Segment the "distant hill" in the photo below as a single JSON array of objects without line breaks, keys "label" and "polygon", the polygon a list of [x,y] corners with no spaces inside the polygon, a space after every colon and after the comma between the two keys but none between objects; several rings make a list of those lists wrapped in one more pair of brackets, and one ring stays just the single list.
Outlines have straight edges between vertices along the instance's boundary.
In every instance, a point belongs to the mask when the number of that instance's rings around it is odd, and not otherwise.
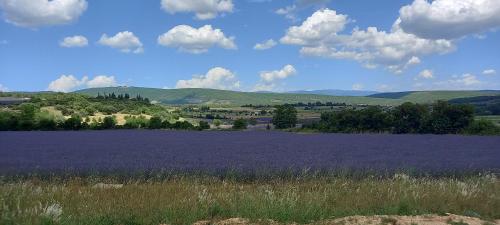
[{"label": "distant hill", "polygon": [[401,100],[406,102],[427,103],[434,102],[440,100],[446,100],[446,101],[454,99],[487,96],[493,96],[500,95],[500,91],[496,90],[485,90],[483,91],[419,91],[399,92],[381,93],[370,95],[367,97],[390,99],[397,100]]},{"label": "distant hill", "polygon": [[380,92],[372,91],[365,91],[347,90],[329,89],[325,89],[323,90],[301,90],[288,92],[288,93],[303,94],[327,95],[334,96],[366,96],[373,95],[378,93]]},{"label": "distant hill", "polygon": [[330,102],[352,104],[387,105],[396,105],[402,102],[396,99],[375,98],[354,96],[334,96],[307,94],[285,93],[268,93],[242,92],[222,90],[206,89],[164,89],[133,87],[110,87],[108,88],[96,88],[80,90],[76,92],[93,96],[100,94],[108,93],[123,94],[127,93],[134,96],[138,94],[151,100],[166,104],[198,104],[221,105],[235,105],[239,106],[248,104],[261,105],[271,105],[304,102],[302,103],[315,102]]},{"label": "distant hill", "polygon": [[471,104],[475,106],[476,113],[479,115],[500,115],[500,95],[495,95],[497,96],[481,96],[465,98],[452,99],[452,100],[448,101],[453,104]]}]

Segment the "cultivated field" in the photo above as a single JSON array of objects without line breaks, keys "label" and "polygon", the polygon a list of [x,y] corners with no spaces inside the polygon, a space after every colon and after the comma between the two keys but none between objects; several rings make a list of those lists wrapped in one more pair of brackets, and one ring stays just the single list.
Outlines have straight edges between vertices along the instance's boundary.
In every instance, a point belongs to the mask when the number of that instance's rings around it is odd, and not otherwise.
[{"label": "cultivated field", "polygon": [[483,171],[500,172],[500,137],[490,137],[447,135],[388,135],[366,134],[303,134],[280,132],[216,132],[197,132],[125,130],[113,131],[49,132],[0,132],[0,169],[1,173],[62,172],[77,172],[108,171],[125,172],[158,170],[179,171],[193,171],[216,172],[234,170],[248,173],[292,170],[299,171],[306,169],[316,171],[351,170],[385,172],[406,171],[437,173],[474,172]]}]

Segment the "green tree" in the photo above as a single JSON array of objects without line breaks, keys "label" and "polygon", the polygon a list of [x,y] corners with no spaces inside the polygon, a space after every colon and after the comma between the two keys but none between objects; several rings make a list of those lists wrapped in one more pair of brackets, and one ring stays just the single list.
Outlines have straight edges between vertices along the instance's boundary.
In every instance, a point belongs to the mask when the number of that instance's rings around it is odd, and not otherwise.
[{"label": "green tree", "polygon": [[447,102],[443,101],[439,101],[432,105],[432,111],[430,120],[428,122],[428,128],[432,133],[439,134],[455,134],[460,132],[467,127],[473,122],[474,118],[474,110],[473,106],[469,105],[452,105]]},{"label": "green tree", "polygon": [[116,126],[116,119],[114,117],[110,116],[104,118],[102,124],[101,123],[102,129],[114,129]]},{"label": "green tree", "polygon": [[150,118],[149,123],[149,129],[161,129],[162,127],[162,120],[161,118],[157,116],[154,116]]},{"label": "green tree", "polygon": [[245,119],[241,118],[237,119],[233,122],[233,129],[238,130],[242,130],[247,129],[247,121]]},{"label": "green tree", "polygon": [[221,126],[220,125],[222,124],[222,121],[218,119],[214,119],[216,120],[213,120],[213,123],[217,128]]},{"label": "green tree", "polygon": [[18,124],[19,128],[19,130],[32,130],[36,128],[35,116],[37,112],[39,109],[34,104],[30,103],[24,103],[19,106],[19,108],[21,111]]},{"label": "green tree", "polygon": [[210,126],[208,122],[204,121],[199,121],[199,127],[198,125],[199,130],[206,130],[210,129]]},{"label": "green tree", "polygon": [[484,119],[479,119],[481,120],[476,120],[472,122],[469,126],[464,129],[464,133],[466,134],[473,135],[500,135],[500,127],[496,125],[491,121]]},{"label": "green tree", "polygon": [[427,106],[408,102],[397,107],[392,111],[392,115],[394,130],[395,133],[421,133],[426,132],[425,124],[426,124],[429,117],[429,110]]},{"label": "green tree", "polygon": [[63,128],[66,130],[78,130],[82,129],[82,121],[81,117],[77,115],[74,115],[69,118],[63,123]]},{"label": "green tree", "polygon": [[359,127],[360,131],[365,132],[383,132],[389,130],[391,126],[389,117],[387,113],[383,111],[380,107],[376,106],[370,106],[360,111],[359,112]]},{"label": "green tree", "polygon": [[292,128],[296,126],[297,122],[297,111],[294,106],[290,105],[280,105],[282,106],[277,106],[275,112],[274,110],[273,123],[277,129],[281,129]]},{"label": "green tree", "polygon": [[0,131],[4,131],[15,130],[18,128],[18,117],[17,113],[8,111],[0,111]]}]

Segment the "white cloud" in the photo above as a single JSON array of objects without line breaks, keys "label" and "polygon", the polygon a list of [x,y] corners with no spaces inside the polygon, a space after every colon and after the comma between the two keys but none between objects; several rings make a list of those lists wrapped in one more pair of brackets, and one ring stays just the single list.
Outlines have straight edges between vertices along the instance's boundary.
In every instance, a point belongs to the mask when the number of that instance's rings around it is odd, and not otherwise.
[{"label": "white cloud", "polygon": [[95,77],[91,80],[88,80],[85,85],[89,88],[108,87],[118,86],[114,76],[110,76],[100,75]]},{"label": "white cloud", "polygon": [[262,71],[260,74],[260,79],[259,83],[256,84],[253,90],[254,91],[274,91],[277,86],[279,81],[286,79],[291,76],[297,74],[297,70],[291,65],[287,65],[282,68],[283,69],[272,71]]},{"label": "white cloud", "polygon": [[9,89],[1,84],[0,85],[0,92],[9,92]]},{"label": "white cloud", "polygon": [[346,15],[338,14],[333,10],[326,9],[322,9],[317,11],[308,18],[299,26],[293,26],[288,29],[286,35],[280,40],[283,44],[304,45],[308,46],[321,44],[324,41],[333,39],[337,37],[337,33],[344,30],[345,26],[348,22],[348,18]]},{"label": "white cloud", "polygon": [[281,70],[269,71],[264,71],[260,73],[261,80],[265,82],[272,82],[276,80],[280,80],[285,79],[297,73],[296,69],[291,65],[285,65]]},{"label": "white cloud", "polygon": [[255,50],[266,50],[272,48],[277,45],[277,42],[272,39],[270,39],[262,43],[257,43],[254,47]]},{"label": "white cloud", "polygon": [[9,42],[6,40],[0,40],[0,45],[7,45]]},{"label": "white cloud", "polygon": [[81,79],[83,80],[78,80],[77,78],[72,75],[61,75],[61,77],[55,80],[50,83],[47,90],[49,91],[60,92],[67,92],[71,91],[85,83],[88,79],[88,77],[85,77]]},{"label": "white cloud", "polygon": [[214,89],[231,90],[240,89],[240,83],[237,79],[235,74],[229,70],[221,67],[216,67],[211,69],[204,75],[194,75],[192,79],[188,80],[179,80],[176,85],[176,88],[207,88]]},{"label": "white cloud", "polygon": [[64,40],[60,42],[60,46],[63,47],[69,48],[78,47],[84,47],[88,45],[88,41],[86,37],[78,35],[78,36],[67,37],[63,39]]},{"label": "white cloud", "polygon": [[381,65],[390,71],[397,74],[401,73],[410,66],[420,63],[420,56],[432,54],[444,54],[456,49],[452,41],[444,40],[431,40],[419,38],[415,35],[406,33],[398,27],[397,22],[393,27],[391,32],[380,31],[375,27],[368,27],[366,30],[354,29],[350,35],[339,34],[345,27],[349,20],[346,15],[339,15],[335,11],[327,9],[323,9],[316,12],[310,17],[300,26],[294,26],[288,29],[287,34],[280,40],[284,44],[289,44],[302,46],[300,51],[302,55],[309,56],[324,57],[336,59],[350,59],[358,61],[367,68],[375,68]]},{"label": "white cloud", "polygon": [[364,89],[364,85],[362,84],[353,84],[352,86],[352,90],[359,91]]},{"label": "white cloud", "polygon": [[178,12],[194,12],[197,19],[202,20],[212,19],[216,17],[221,13],[232,13],[234,6],[231,0],[161,0],[161,8],[170,14],[174,14]]},{"label": "white cloud", "polygon": [[234,41],[234,37],[226,37],[224,33],[219,29],[213,29],[211,25],[206,25],[197,29],[187,25],[180,25],[173,28],[167,32],[163,34],[158,37],[158,43],[163,46],[178,48],[181,51],[196,54],[204,53],[208,51],[211,47],[217,46],[226,49],[238,49]]},{"label": "white cloud", "polygon": [[492,69],[486,69],[488,70],[484,70],[483,73],[485,75],[495,75],[496,74],[496,70]]},{"label": "white cloud", "polygon": [[79,88],[88,88],[107,87],[118,86],[114,76],[106,76],[102,75],[94,77],[91,81],[86,75],[81,80],[72,75],[62,75],[57,79],[50,83],[47,89],[48,91],[61,92],[68,92],[73,91]]},{"label": "white cloud", "polygon": [[13,24],[17,26],[33,28],[71,23],[77,20],[87,8],[87,0],[9,0],[0,0],[0,7],[3,11],[4,18],[6,22]]},{"label": "white cloud", "polygon": [[430,39],[456,39],[467,35],[480,33],[495,28],[500,27],[500,1],[496,0],[435,0],[431,2],[424,0],[416,0],[410,5],[405,6],[400,9],[400,25],[405,32],[414,34],[420,37]]},{"label": "white cloud", "polygon": [[448,80],[435,82],[433,84],[432,89],[451,90],[467,90],[480,89],[484,84],[483,82],[478,79],[475,75],[466,73],[460,76],[452,76],[452,78]]},{"label": "white cloud", "polygon": [[421,71],[418,75],[416,79],[432,79],[434,78],[434,74],[433,71],[429,70],[426,69],[426,70]]},{"label": "white cloud", "polygon": [[144,49],[143,50],[143,45],[138,37],[133,34],[135,33],[128,31],[118,32],[115,36],[110,37],[109,38],[107,34],[103,34],[98,42],[99,44],[113,48],[118,49],[122,52],[127,53],[133,52],[134,53],[143,53]]}]

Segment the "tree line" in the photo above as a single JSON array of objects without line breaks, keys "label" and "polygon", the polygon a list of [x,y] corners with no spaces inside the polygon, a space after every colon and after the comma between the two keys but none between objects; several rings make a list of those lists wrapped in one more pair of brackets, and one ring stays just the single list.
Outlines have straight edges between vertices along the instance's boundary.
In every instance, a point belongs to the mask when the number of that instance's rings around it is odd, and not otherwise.
[{"label": "tree line", "polygon": [[118,125],[115,116],[107,116],[95,118],[85,117],[75,114],[68,118],[55,113],[42,110],[35,104],[31,103],[24,103],[18,106],[17,110],[0,110],[0,131],[20,131],[43,130],[49,131],[56,130],[82,130],[127,129],[136,129],[140,128],[147,129],[165,129],[188,130],[202,130],[211,128],[208,122],[202,121],[196,126],[186,121],[178,121],[171,123],[167,119],[163,119],[159,116],[154,116],[148,119],[143,116],[129,116],[125,118],[126,121],[124,125]]},{"label": "tree line", "polygon": [[336,112],[332,112],[322,113],[320,121],[311,125],[304,127],[314,129],[322,132],[345,133],[361,133],[370,132],[374,133],[417,134],[479,134],[483,135],[494,134],[500,134],[500,128],[491,122],[484,120],[476,120],[474,114],[474,107],[470,105],[453,105],[443,101],[439,101],[429,105],[425,104],[405,103],[391,109],[385,110],[377,106],[369,106],[360,110],[350,109],[346,109]]}]

